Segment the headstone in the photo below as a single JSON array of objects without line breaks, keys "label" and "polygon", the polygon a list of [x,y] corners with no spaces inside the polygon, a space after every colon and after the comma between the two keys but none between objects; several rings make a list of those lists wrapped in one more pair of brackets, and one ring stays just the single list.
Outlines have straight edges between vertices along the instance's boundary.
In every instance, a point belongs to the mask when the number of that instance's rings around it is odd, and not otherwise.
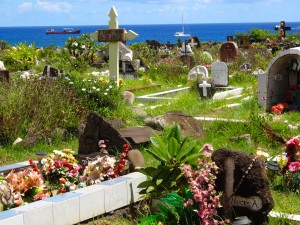
[{"label": "headstone", "polygon": [[107,147],[107,150],[111,150],[116,153],[117,151],[122,152],[124,144],[128,144],[127,140],[121,137],[120,133],[113,127],[111,123],[104,118],[99,115],[95,112],[92,112],[88,115],[86,124],[84,129],[84,133],[80,136],[79,141],[79,145],[78,154],[81,155],[81,154],[88,155],[100,151],[98,144],[100,140],[104,140]]},{"label": "headstone", "polygon": [[213,152],[212,159],[219,168],[216,183],[216,190],[222,192],[221,203],[224,208],[224,213],[227,218],[232,219],[233,214],[236,216],[248,216],[254,225],[260,225],[267,224],[267,216],[274,206],[274,204],[265,167],[266,167],[263,159],[257,156],[252,156],[245,152],[222,148],[224,149],[219,149]]},{"label": "headstone", "polygon": [[110,20],[108,24],[109,28],[108,30],[99,30],[90,35],[90,36],[100,42],[109,42],[109,62],[110,80],[115,81],[116,85],[119,86],[119,46],[118,42],[125,42],[126,39],[132,40],[138,36],[139,35],[130,30],[128,32],[123,29],[119,29],[118,23],[117,19],[118,15],[114,7],[113,5],[109,13]]},{"label": "headstone", "polygon": [[135,99],[135,97],[133,93],[129,91],[123,91],[122,94],[123,101],[131,105],[132,105]]},{"label": "headstone", "polygon": [[189,71],[188,76],[188,80],[191,80],[204,79],[208,78],[208,71],[206,67],[204,66],[197,66],[193,68]]},{"label": "headstone", "polygon": [[211,71],[211,78],[214,82],[215,86],[228,86],[229,74],[228,67],[226,63],[222,62],[215,62],[212,64]]},{"label": "headstone", "polygon": [[238,55],[238,47],[236,43],[228,41],[223,43],[220,48],[220,60],[223,62],[228,62],[236,60]]},{"label": "headstone", "polygon": [[233,36],[227,36],[227,41],[232,42],[233,40]]},{"label": "headstone", "polygon": [[212,85],[205,80],[203,82],[199,84],[200,94],[201,98],[205,99],[206,98],[212,98],[212,93],[211,88],[212,90]]},{"label": "headstone", "polygon": [[186,42],[185,41],[182,45],[180,52],[180,56],[187,56],[185,55],[192,56],[194,54],[192,50],[190,45]]},{"label": "headstone", "polygon": [[213,61],[213,57],[212,56],[209,52],[205,51],[202,53],[205,57],[207,57],[208,60],[212,62]]},{"label": "headstone", "polygon": [[133,149],[129,151],[127,155],[127,158],[130,162],[131,163],[129,167],[130,172],[136,171],[135,170],[136,168],[145,167],[145,161],[143,156],[139,150],[137,149]]},{"label": "headstone", "polygon": [[50,78],[49,77],[55,78],[59,76],[59,71],[56,69],[50,66],[45,66],[43,72],[43,76]]},{"label": "headstone", "polygon": [[185,65],[189,68],[193,68],[195,65],[195,61],[193,57],[188,55],[182,55],[181,58],[182,61],[184,65]]},{"label": "headstone", "polygon": [[145,124],[157,130],[162,130],[167,128],[175,124],[179,124],[181,128],[182,133],[183,137],[188,135],[192,138],[196,138],[200,139],[204,137],[204,131],[202,127],[196,119],[192,116],[182,113],[184,112],[178,111],[171,111],[167,112],[163,115],[155,117],[149,117],[145,119]]},{"label": "headstone", "polygon": [[242,43],[242,47],[245,48],[249,48],[250,46],[249,36],[245,35],[244,37],[243,35]]},{"label": "headstone", "polygon": [[247,62],[246,63],[242,63],[239,68],[241,70],[239,71],[247,72],[251,72],[252,70],[252,64]]}]

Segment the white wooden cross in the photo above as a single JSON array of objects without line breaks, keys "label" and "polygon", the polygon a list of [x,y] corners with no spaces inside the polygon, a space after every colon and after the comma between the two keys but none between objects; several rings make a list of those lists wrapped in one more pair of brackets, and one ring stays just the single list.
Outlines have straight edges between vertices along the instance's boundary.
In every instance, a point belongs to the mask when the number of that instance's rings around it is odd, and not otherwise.
[{"label": "white wooden cross", "polygon": [[203,95],[204,97],[208,96],[207,88],[211,87],[211,84],[207,83],[207,82],[205,79],[202,84],[199,84],[199,87],[202,87],[203,91]]},{"label": "white wooden cross", "polygon": [[131,30],[130,29],[127,33],[124,29],[119,29],[118,27],[118,23],[117,19],[118,15],[116,11],[114,6],[113,5],[109,13],[110,20],[108,24],[108,30],[99,30],[90,35],[92,36],[91,37],[98,41],[104,41],[109,42],[109,68],[110,80],[111,80],[115,81],[117,86],[119,86],[119,41],[132,40],[138,36],[139,35]]}]

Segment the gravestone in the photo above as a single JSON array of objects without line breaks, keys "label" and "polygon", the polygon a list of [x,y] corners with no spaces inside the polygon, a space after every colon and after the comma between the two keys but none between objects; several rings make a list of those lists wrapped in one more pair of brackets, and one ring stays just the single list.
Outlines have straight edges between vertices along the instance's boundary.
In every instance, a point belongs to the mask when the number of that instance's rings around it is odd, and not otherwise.
[{"label": "gravestone", "polygon": [[189,68],[193,68],[195,65],[195,61],[193,57],[188,55],[182,55],[181,57],[180,55],[181,61],[182,59],[183,64]]},{"label": "gravestone", "polygon": [[211,61],[213,61],[213,57],[212,56],[209,52],[205,51],[202,53],[209,61],[213,62]]},{"label": "gravestone", "polygon": [[188,80],[191,80],[204,79],[208,78],[208,71],[206,67],[204,66],[197,66],[193,68],[189,71],[188,76]]},{"label": "gravestone", "polygon": [[225,62],[235,61],[237,59],[238,53],[238,47],[236,43],[234,42],[227,41],[222,44],[220,48],[220,61]]},{"label": "gravestone", "polygon": [[243,35],[242,43],[242,47],[245,48],[249,48],[250,46],[249,36],[245,35],[244,37]]},{"label": "gravestone", "polygon": [[231,219],[235,216],[248,216],[254,225],[260,225],[267,224],[267,216],[274,206],[274,204],[265,167],[266,166],[263,159],[257,156],[252,156],[245,152],[223,148],[213,152],[212,159],[219,168],[216,181],[216,190],[222,192],[221,203],[223,205],[225,217]]},{"label": "gravestone", "polygon": [[252,64],[247,62],[246,63],[242,63],[239,68],[241,70],[239,71],[247,72],[251,72],[252,70]]},{"label": "gravestone", "polygon": [[113,127],[111,123],[104,118],[99,115],[95,112],[92,112],[88,115],[87,120],[83,133],[79,139],[79,144],[78,155],[88,155],[100,151],[98,144],[100,140],[104,140],[107,147],[107,149],[111,150],[115,153],[123,150],[123,145],[128,143],[126,139],[122,138],[119,132]]},{"label": "gravestone", "polygon": [[209,82],[208,84],[206,80],[202,81],[204,82],[198,84],[200,95],[202,99],[211,98],[213,97],[212,86]]},{"label": "gravestone", "polygon": [[228,86],[229,74],[228,67],[226,63],[222,62],[214,62],[211,67],[211,78],[213,81],[216,87],[221,86],[225,87]]},{"label": "gravestone", "polygon": [[55,78],[59,76],[59,71],[57,69],[50,66],[45,66],[43,72],[43,76],[48,77]]}]

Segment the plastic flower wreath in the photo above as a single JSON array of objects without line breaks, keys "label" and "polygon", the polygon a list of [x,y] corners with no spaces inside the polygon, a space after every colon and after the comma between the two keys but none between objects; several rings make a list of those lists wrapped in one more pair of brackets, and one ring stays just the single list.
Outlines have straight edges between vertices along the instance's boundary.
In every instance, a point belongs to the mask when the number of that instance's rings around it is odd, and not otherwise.
[{"label": "plastic flower wreath", "polygon": [[271,112],[277,115],[278,115],[282,114],[284,110],[288,109],[288,104],[284,103],[280,103],[271,107]]}]

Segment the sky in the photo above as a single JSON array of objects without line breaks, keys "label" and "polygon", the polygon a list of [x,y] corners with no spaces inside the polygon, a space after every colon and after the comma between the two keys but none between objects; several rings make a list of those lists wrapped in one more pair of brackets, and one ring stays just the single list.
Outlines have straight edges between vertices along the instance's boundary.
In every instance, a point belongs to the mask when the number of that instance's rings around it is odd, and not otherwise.
[{"label": "sky", "polygon": [[120,0],[116,1],[106,0],[0,0],[0,9],[1,13],[0,22],[0,27],[19,26],[53,26],[76,25],[107,25],[109,20],[108,13],[113,5],[118,15],[117,19],[120,25],[151,24],[178,24],[182,23],[182,17],[185,24],[198,23],[229,23],[260,22],[279,22],[283,20],[287,22],[296,22],[300,21],[300,0]]}]

